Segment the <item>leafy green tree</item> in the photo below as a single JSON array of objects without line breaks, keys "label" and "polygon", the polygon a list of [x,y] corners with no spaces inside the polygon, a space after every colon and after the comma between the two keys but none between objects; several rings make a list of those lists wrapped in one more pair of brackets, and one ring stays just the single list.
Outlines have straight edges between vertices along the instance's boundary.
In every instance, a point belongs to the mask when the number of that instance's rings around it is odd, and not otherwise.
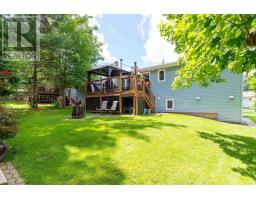
[{"label": "leafy green tree", "polygon": [[[10,76],[8,81],[0,84],[0,96],[8,96],[12,94],[16,94],[17,93],[17,89],[27,84],[27,75],[29,63],[30,62],[22,60],[16,61],[8,61],[2,60],[1,56],[0,63],[0,70],[10,70],[13,72],[11,78]],[[4,21],[9,19],[10,15],[0,15],[1,20],[0,21],[0,28],[2,31]],[[13,15],[10,17],[18,17],[22,18],[24,16],[22,15]],[[2,48],[0,48],[0,55],[2,55]],[[0,37],[0,42],[2,45],[2,37]],[[21,32],[16,33],[19,35],[20,33]]]},{"label": "leafy green tree", "polygon": [[[41,39],[40,44],[40,61],[24,62],[19,61],[15,62],[4,61],[0,60],[0,67],[8,69],[14,69],[19,81],[17,85],[23,84],[28,86],[29,84],[32,85],[33,91],[33,98],[32,104],[33,108],[37,108],[37,91],[38,83],[41,82],[50,85],[59,87],[61,91],[60,95],[64,96],[64,89],[67,88],[83,86],[87,69],[91,67],[93,63],[97,61],[101,58],[100,53],[101,44],[93,33],[96,28],[89,25],[89,16],[69,15],[41,15],[40,18]],[[38,15],[33,15],[27,20],[31,20]],[[17,17],[23,17],[23,15],[17,15]],[[2,26],[2,21],[0,21],[0,25]]]},{"label": "leafy green tree", "polygon": [[256,72],[255,71],[250,73],[249,72],[247,79],[248,84],[248,88],[256,93]]},{"label": "leafy green tree", "polygon": [[181,67],[177,74],[172,86],[175,88],[181,87],[188,88],[194,83],[207,87],[210,83],[214,82],[216,83],[224,81],[224,80],[221,76],[222,71],[226,69],[236,73],[248,72],[253,69],[256,69],[256,15],[207,15],[203,14],[197,15],[186,14],[182,15],[175,15],[163,15],[166,17],[166,21],[161,21],[160,26],[159,26],[161,35],[168,41],[176,46],[176,51],[179,55],[178,65]]},{"label": "leafy green tree", "polygon": [[44,66],[44,72],[48,80],[48,82],[58,86],[62,90],[60,95],[64,96],[64,88],[79,87],[83,86],[86,72],[93,64],[101,58],[100,53],[100,49],[101,45],[93,33],[94,27],[89,26],[89,16],[69,15],[50,15],[44,17],[48,25],[46,28],[47,32],[45,32],[42,40],[41,59],[42,57],[41,66]]}]

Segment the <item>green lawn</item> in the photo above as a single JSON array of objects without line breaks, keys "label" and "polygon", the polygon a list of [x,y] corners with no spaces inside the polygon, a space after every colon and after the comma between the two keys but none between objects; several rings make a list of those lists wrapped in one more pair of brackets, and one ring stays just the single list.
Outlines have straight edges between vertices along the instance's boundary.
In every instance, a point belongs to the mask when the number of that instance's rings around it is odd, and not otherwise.
[{"label": "green lawn", "polygon": [[256,112],[252,110],[245,110],[243,114],[249,117],[252,121],[256,123]]},{"label": "green lawn", "polygon": [[256,184],[256,132],[254,128],[222,123],[197,117],[188,116],[177,114],[169,114],[146,116],[124,116],[116,115],[112,116],[106,115],[87,114],[86,119],[73,120],[69,118],[71,112],[70,108],[62,109],[55,109],[47,106],[38,111],[31,111],[20,105],[19,110],[22,122],[16,137],[8,140],[13,148],[5,160],[12,160],[27,184]]}]

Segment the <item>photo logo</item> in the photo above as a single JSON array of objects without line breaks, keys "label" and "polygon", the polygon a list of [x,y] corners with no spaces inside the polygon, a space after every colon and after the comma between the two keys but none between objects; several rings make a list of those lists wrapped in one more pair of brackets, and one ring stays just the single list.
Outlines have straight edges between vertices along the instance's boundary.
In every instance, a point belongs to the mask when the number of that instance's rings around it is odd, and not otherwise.
[{"label": "photo logo", "polygon": [[16,17],[10,16],[5,16],[5,14],[2,18],[2,60],[5,61],[22,61],[20,60],[36,61],[40,60],[40,20],[39,16],[14,16]]}]

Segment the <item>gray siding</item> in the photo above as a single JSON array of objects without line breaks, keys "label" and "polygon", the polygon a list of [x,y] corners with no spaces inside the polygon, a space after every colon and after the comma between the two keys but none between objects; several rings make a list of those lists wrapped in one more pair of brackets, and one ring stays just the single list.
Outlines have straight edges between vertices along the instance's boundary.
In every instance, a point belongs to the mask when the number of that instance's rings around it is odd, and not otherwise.
[{"label": "gray siding", "polygon": [[[180,89],[174,90],[170,87],[174,79],[177,68],[165,68],[165,82],[158,82],[158,70],[150,71],[150,75],[151,87],[152,91],[155,96],[156,108],[156,112],[200,112],[219,113],[219,121],[241,122],[242,108],[242,75],[238,75],[225,70],[223,73],[223,77],[226,79],[226,83],[213,84],[207,88],[203,88],[195,85],[190,88],[186,89]],[[166,99],[174,99],[174,109],[170,111],[171,110],[166,110]],[[229,96],[234,96],[234,99],[230,99]],[[200,100],[195,99],[200,96]]]}]

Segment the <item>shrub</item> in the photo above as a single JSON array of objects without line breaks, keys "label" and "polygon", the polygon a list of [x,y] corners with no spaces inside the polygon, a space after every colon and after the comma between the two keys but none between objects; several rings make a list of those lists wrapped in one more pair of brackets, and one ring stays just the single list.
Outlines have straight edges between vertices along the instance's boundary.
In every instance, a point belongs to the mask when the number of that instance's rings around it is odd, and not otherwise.
[{"label": "shrub", "polygon": [[256,99],[253,99],[252,101],[252,105],[253,106],[249,107],[255,111],[256,111]]},{"label": "shrub", "polygon": [[1,106],[0,107],[0,142],[7,138],[14,136],[15,136],[17,129],[18,121],[17,116],[14,110],[9,108],[5,108]]},{"label": "shrub", "polygon": [[59,108],[61,108],[61,104],[60,101],[56,100],[54,103],[54,107]]},{"label": "shrub", "polygon": [[32,108],[33,108],[33,100],[32,100],[28,102],[29,107]]}]

